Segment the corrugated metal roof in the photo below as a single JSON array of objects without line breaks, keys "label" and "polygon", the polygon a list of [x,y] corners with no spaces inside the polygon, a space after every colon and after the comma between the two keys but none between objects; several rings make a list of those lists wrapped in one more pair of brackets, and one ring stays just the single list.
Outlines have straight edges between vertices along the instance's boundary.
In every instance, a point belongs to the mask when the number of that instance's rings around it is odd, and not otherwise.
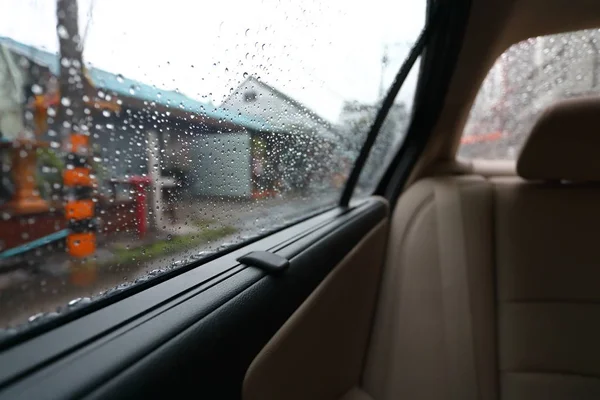
[{"label": "corrugated metal roof", "polygon": [[[235,114],[219,108],[190,98],[176,91],[165,90],[97,68],[91,67],[88,72],[94,86],[125,96],[156,103],[167,107],[180,109],[218,120],[225,120],[249,129],[261,131],[269,131],[270,127],[267,122],[259,118]],[[26,57],[38,64],[47,66],[53,74],[59,75],[59,58],[57,53],[53,53],[18,42],[10,38],[0,36],[0,43],[17,53]]]}]

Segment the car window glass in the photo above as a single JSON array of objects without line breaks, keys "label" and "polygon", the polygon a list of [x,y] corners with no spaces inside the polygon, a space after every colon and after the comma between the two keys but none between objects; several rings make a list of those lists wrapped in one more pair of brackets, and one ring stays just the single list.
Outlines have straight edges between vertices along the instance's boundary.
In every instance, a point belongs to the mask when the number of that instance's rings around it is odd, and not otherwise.
[{"label": "car window glass", "polygon": [[[387,168],[403,141],[407,131],[410,120],[420,62],[420,57],[413,66],[387,115],[361,172],[354,195],[355,200],[372,194]],[[364,124],[371,124],[379,107],[377,105],[368,110],[362,110],[363,116],[352,125],[356,130],[359,126],[362,131]],[[379,102],[383,101],[382,97]]]},{"label": "car window glass", "polygon": [[464,158],[515,160],[530,131],[542,112],[550,105],[564,99],[588,96],[596,96],[600,93],[599,62],[600,30],[584,30],[532,38],[512,46],[501,55],[489,72],[479,91],[464,130],[458,155]]},{"label": "car window glass", "polygon": [[[426,2],[377,0],[369,2],[326,1],[284,2],[269,0],[228,0],[217,2],[84,0],[36,1],[6,0],[0,18],[0,325],[8,335],[147,280],[336,205],[380,101],[424,23]],[[395,122],[384,144],[375,147],[378,162],[370,166],[363,193],[370,190],[393,147],[400,141],[412,104],[413,76],[391,112]]]}]

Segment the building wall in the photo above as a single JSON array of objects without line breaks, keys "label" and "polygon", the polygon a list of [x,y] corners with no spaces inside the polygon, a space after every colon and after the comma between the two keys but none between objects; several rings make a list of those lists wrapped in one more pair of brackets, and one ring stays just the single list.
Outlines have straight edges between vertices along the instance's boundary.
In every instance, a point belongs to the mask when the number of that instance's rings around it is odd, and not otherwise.
[{"label": "building wall", "polygon": [[252,193],[250,143],[250,134],[246,132],[238,133],[208,134],[198,135],[192,139],[195,144],[190,146],[190,154],[193,164],[190,173],[193,177],[194,182],[191,188],[192,194],[203,196],[217,196],[250,197]]},{"label": "building wall", "polygon": [[97,124],[94,133],[98,135],[92,139],[92,143],[96,145],[99,152],[102,156],[102,163],[107,173],[111,177],[121,178],[127,175],[141,175],[146,174],[148,170],[146,148],[147,144],[146,131],[138,128],[132,128],[129,123],[124,122],[122,118],[118,119],[114,118],[102,124]]},{"label": "building wall", "polygon": [[230,111],[236,111],[251,117],[259,117],[268,123],[272,131],[299,134],[303,132],[311,132],[323,138],[331,140],[336,138],[334,131],[322,121],[305,109],[279,95],[268,87],[259,83],[253,79],[249,79],[240,85],[224,103],[220,106]]}]

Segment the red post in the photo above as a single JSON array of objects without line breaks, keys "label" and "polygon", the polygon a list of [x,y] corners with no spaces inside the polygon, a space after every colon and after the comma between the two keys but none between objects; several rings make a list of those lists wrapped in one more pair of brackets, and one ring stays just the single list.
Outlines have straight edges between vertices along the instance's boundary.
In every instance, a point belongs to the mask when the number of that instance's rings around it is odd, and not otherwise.
[{"label": "red post", "polygon": [[129,182],[132,186],[134,193],[134,203],[138,234],[139,238],[143,238],[148,230],[147,217],[147,187],[150,185],[151,181],[150,177],[144,176],[132,176],[129,180]]}]

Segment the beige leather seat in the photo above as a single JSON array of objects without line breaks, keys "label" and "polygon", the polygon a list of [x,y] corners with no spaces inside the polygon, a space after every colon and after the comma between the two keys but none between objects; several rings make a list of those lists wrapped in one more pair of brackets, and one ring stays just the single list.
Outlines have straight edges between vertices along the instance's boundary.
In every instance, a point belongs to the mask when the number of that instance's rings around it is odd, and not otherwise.
[{"label": "beige leather seat", "polygon": [[425,179],[413,185],[401,197],[393,213],[388,240],[386,260],[377,301],[376,294],[381,258],[386,226],[380,225],[333,271],[261,352],[245,375],[244,400],[397,400],[422,399],[443,400],[600,399],[600,153],[600,99],[563,102],[547,111],[534,128],[517,162],[518,177],[450,176]]},{"label": "beige leather seat", "polygon": [[517,162],[518,178],[488,178],[473,176],[429,178],[419,182],[402,195],[393,214],[387,259],[373,333],[360,389],[354,389],[347,398],[384,400],[409,399],[600,399],[600,101],[595,99],[565,101],[548,110],[535,126]]}]

